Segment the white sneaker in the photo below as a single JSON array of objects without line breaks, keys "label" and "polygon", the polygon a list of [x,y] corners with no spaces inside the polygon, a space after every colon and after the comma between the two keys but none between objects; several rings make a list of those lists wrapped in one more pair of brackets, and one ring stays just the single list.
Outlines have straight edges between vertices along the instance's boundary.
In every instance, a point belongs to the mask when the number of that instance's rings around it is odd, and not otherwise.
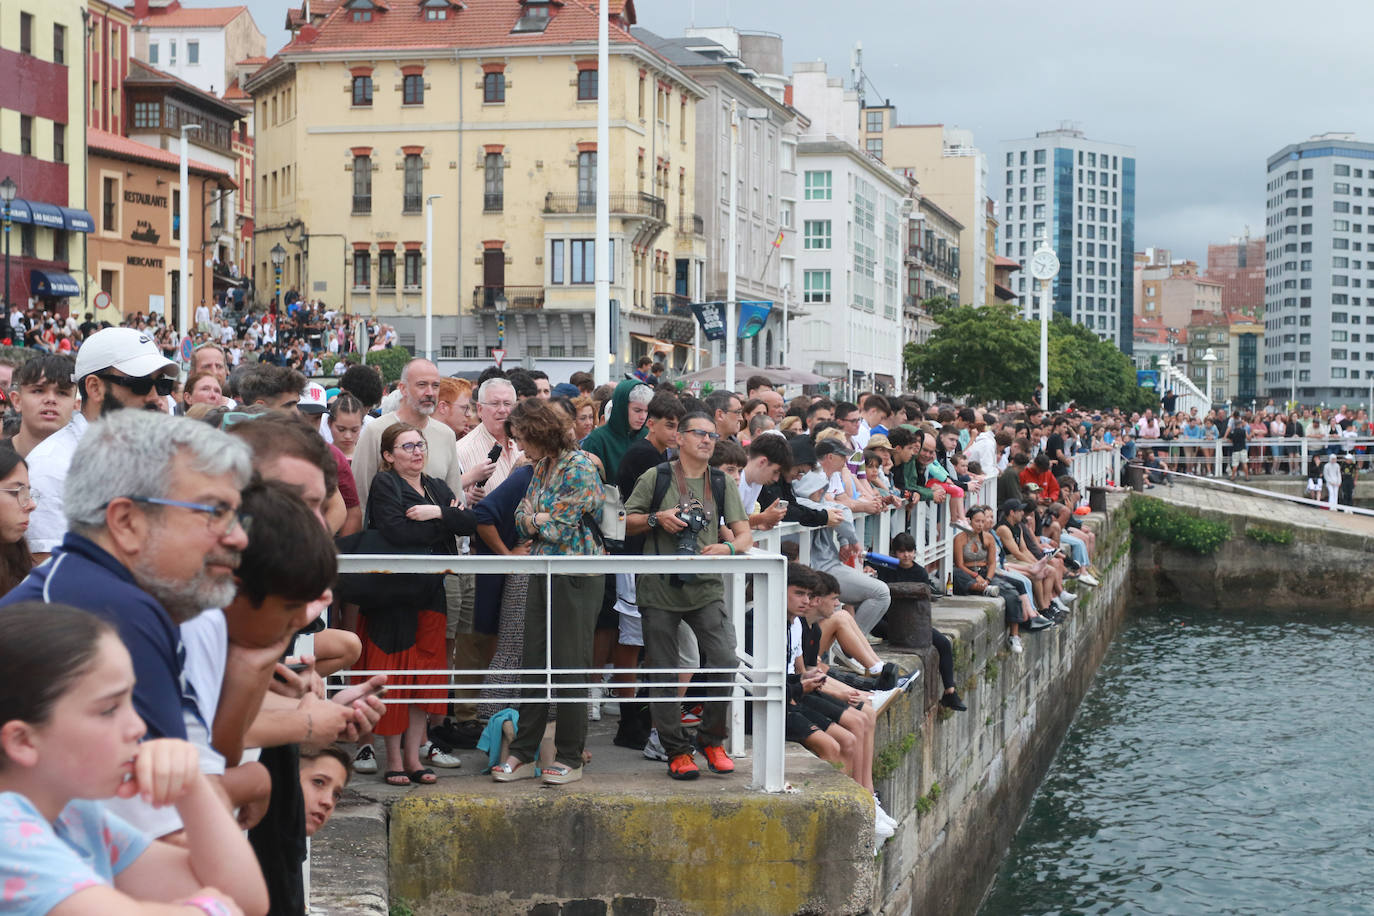
[{"label": "white sneaker", "polygon": [[898,696],[905,692],[900,688],[888,689],[890,690],[874,691],[870,697],[876,713],[881,714],[888,705]]},{"label": "white sneaker", "polygon": [[883,823],[894,830],[898,826],[898,822],[885,812],[875,795],[875,823]]},{"label": "white sneaker", "polygon": [[378,765],[372,745],[367,743],[359,749],[353,761],[353,770],[358,773],[365,774],[375,774],[378,770]]},{"label": "white sneaker", "polygon": [[1082,597],[1075,592],[1065,591],[1055,597],[1062,602],[1070,605],[1075,604]]},{"label": "white sneaker", "polygon": [[662,745],[656,728],[652,729],[648,740],[643,749],[643,756],[648,759],[658,761],[666,762],[670,759]]},{"label": "white sneaker", "polygon": [[1098,579],[1089,573],[1085,572],[1080,572],[1078,576],[1079,581],[1091,587],[1097,587],[1100,583]]},{"label": "white sneaker", "polygon": [[832,648],[832,663],[846,667],[858,674],[867,676],[869,673],[865,667],[861,663],[850,657],[845,653],[837,645]]},{"label": "white sneaker", "polygon": [[452,769],[461,767],[462,763],[461,759],[444,749],[427,741],[420,749],[421,760],[429,765],[441,768]]},{"label": "white sneaker", "polygon": [[875,846],[880,846],[895,834],[895,826],[875,815]]},{"label": "white sneaker", "polygon": [[587,707],[589,721],[600,721],[602,717],[601,700],[605,692],[603,687],[592,687],[589,692],[589,699]]},{"label": "white sneaker", "polygon": [[1070,609],[1069,605],[1062,601],[1059,596],[1056,596],[1051,599],[1051,605],[1056,609],[1063,613],[1069,613]]},{"label": "white sneaker", "polygon": [[1011,651],[1016,654],[1022,654],[1023,650],[1022,640],[1019,635],[1011,635],[1009,641]]},{"label": "white sneaker", "polygon": [[985,597],[998,597],[1000,594],[1000,590],[999,586],[993,585],[986,585],[982,594]]},{"label": "white sneaker", "polygon": [[902,692],[909,691],[919,679],[922,673],[919,668],[910,674],[898,680],[896,689]]}]

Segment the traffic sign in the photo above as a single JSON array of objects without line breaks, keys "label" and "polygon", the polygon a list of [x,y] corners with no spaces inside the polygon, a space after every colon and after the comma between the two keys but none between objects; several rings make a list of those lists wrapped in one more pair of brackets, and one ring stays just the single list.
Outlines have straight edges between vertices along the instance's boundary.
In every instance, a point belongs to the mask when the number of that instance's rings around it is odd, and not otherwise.
[{"label": "traffic sign", "polygon": [[181,357],[183,362],[190,362],[193,351],[193,341],[189,335],[183,338],[181,346]]},{"label": "traffic sign", "polygon": [[109,293],[102,290],[96,294],[93,301],[96,308],[101,310],[108,308],[112,303],[112,299]]},{"label": "traffic sign", "polygon": [[503,348],[494,348],[492,352],[496,367],[500,368],[506,355],[506,350]]}]

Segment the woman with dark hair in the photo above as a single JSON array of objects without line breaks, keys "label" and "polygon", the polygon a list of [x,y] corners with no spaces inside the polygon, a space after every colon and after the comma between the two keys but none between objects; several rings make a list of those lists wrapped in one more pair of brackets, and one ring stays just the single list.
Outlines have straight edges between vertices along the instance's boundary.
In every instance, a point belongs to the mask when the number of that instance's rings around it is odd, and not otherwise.
[{"label": "woman with dark hair", "polygon": [[36,507],[37,494],[30,489],[27,463],[9,445],[0,445],[0,595],[7,593],[16,586],[27,576],[33,565],[33,559],[25,537],[30,515]]},{"label": "woman with dark hair", "polygon": [[[533,478],[515,513],[517,533],[530,542],[530,555],[603,555],[604,549],[586,521],[599,510],[605,498],[600,474],[588,455],[578,450],[573,438],[571,418],[536,398],[519,403],[509,418],[511,436],[535,465]],[[531,582],[527,597],[524,634],[524,667],[543,668],[547,653],[554,668],[588,669],[592,667],[594,631],[603,596],[603,575],[559,574]],[[538,772],[536,762],[549,714],[549,704],[522,704],[518,727],[507,760],[492,770],[495,781],[507,782],[541,775],[544,784],[561,785],[581,779],[588,716],[585,702],[560,704],[555,733],[556,762]],[[586,682],[586,674],[554,674],[554,683]],[[585,690],[560,691],[562,696],[585,695]]]},{"label": "woman with dark hair", "polygon": [[363,426],[366,409],[359,399],[345,391],[339,394],[329,406],[328,413],[328,426],[335,446],[351,463]]},{"label": "woman with dark hair", "polygon": [[[455,536],[475,534],[476,526],[473,513],[461,507],[445,481],[425,475],[426,441],[419,428],[398,422],[383,432],[380,443],[382,470],[371,480],[365,525],[380,532],[388,543],[411,553],[418,549],[434,554],[455,554]],[[425,594],[381,606],[361,607],[364,670],[441,670],[446,668],[446,605],[441,576],[434,576]],[[385,738],[387,765],[384,779],[390,785],[432,784],[437,780],[433,771],[420,765],[419,752],[425,739],[428,713],[444,714],[447,703],[442,691],[406,691],[407,686],[447,684],[444,675],[404,675],[388,678],[390,700],[419,699],[425,702],[404,704],[390,703],[374,731]]]}]

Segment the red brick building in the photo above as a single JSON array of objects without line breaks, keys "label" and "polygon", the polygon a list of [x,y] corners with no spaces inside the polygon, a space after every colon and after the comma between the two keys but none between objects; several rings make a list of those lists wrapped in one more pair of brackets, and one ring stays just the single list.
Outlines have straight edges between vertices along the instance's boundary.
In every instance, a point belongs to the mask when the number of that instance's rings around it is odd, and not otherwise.
[{"label": "red brick building", "polygon": [[1203,274],[1204,278],[1222,285],[1221,299],[1223,310],[1230,312],[1243,312],[1253,316],[1262,316],[1265,303],[1265,248],[1263,238],[1251,238],[1247,237],[1208,246],[1207,267]]}]

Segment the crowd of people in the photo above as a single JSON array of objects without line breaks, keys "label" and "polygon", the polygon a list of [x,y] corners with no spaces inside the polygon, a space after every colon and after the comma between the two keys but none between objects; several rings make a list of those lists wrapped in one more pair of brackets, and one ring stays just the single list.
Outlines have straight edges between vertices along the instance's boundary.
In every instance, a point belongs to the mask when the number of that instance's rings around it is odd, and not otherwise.
[{"label": "crowd of people", "polygon": [[[338,553],[733,556],[750,551],[756,535],[786,523],[788,652],[787,735],[871,791],[876,717],[920,677],[878,656],[895,590],[921,601],[976,593],[1002,602],[1010,650],[1072,613],[1079,585],[1097,585],[1092,532],[1083,526],[1072,456],[1146,436],[1140,417],[1012,405],[1000,410],[868,393],[849,403],[809,394],[788,399],[765,376],[698,398],[646,371],[599,388],[587,372],[556,385],[541,371],[489,368],[476,380],[443,377],[432,362],[413,358],[389,387],[377,367],[344,359],[327,389],[286,360],[242,360],[240,350],[266,351],[269,320],[217,339],[213,313],[184,375],[153,326],[76,327],[74,352],[37,348],[18,366],[0,365],[11,413],[0,450],[0,686],[0,829],[27,839],[23,856],[0,864],[7,892],[34,913],[71,898],[93,912],[116,911],[115,901],[162,902],[209,914],[302,912],[305,839],[324,824],[352,773],[374,774],[393,787],[430,784],[470,746],[487,749],[494,782],[575,783],[588,765],[587,723],[615,710],[615,745],[660,762],[673,780],[730,776],[728,687],[693,684],[693,669],[735,669],[737,649],[722,576],[697,572],[589,574],[338,575]],[[922,564],[905,520],[920,503],[941,507],[957,530],[947,581]],[[288,353],[316,319],[347,358],[348,322],[301,307],[273,331]],[[565,703],[509,702],[521,668],[542,669],[550,659]],[[944,708],[961,712],[950,639],[934,630]],[[897,509],[889,544],[855,518]],[[583,691],[567,669],[608,669],[602,690]],[[895,829],[875,795],[875,830],[881,839]],[[606,506],[623,507],[624,531],[606,529]],[[444,669],[487,671],[453,683]],[[996,506],[979,499],[996,480]]]}]

